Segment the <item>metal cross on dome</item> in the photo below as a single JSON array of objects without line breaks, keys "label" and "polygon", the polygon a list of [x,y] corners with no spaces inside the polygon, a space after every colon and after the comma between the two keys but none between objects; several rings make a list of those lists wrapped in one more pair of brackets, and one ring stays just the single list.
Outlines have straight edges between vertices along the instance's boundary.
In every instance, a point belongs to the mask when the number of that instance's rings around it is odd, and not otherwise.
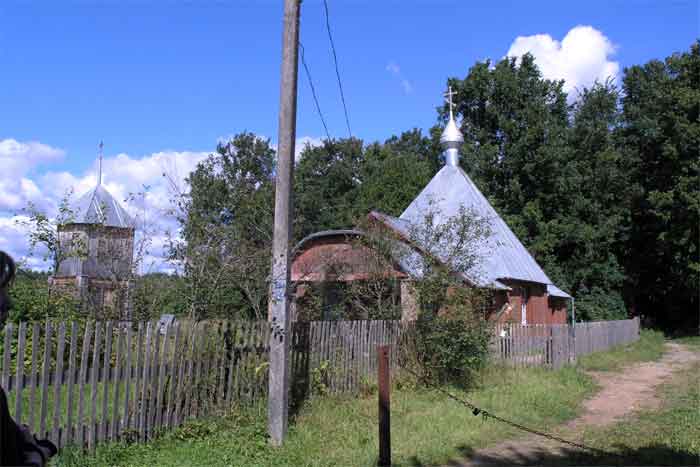
[{"label": "metal cross on dome", "polygon": [[453,109],[455,104],[453,103],[452,98],[453,96],[457,94],[456,92],[452,91],[452,90],[451,86],[448,86],[448,90],[445,94],[444,92],[445,101],[449,106],[450,115],[450,119],[453,119]]}]

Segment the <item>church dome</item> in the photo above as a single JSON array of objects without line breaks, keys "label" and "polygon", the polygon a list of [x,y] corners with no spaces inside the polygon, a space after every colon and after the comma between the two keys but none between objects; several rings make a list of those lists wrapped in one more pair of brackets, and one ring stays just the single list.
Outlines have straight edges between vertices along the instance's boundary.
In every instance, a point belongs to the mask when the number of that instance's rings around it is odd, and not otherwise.
[{"label": "church dome", "polygon": [[455,121],[452,115],[450,115],[450,118],[440,138],[440,143],[447,148],[457,147],[464,142],[464,138]]}]

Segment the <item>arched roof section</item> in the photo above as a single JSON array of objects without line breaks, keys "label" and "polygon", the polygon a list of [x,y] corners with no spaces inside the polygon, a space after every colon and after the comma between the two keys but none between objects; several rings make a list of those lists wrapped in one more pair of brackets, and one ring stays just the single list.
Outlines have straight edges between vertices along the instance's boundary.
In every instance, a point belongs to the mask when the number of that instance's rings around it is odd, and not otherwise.
[{"label": "arched roof section", "polygon": [[363,231],[347,229],[348,230],[331,230],[314,233],[306,237],[297,244],[292,253],[291,276],[292,281],[300,282],[345,281],[360,280],[381,277],[405,277],[409,275],[400,266],[378,257],[376,252],[368,246],[352,240],[365,236]]}]

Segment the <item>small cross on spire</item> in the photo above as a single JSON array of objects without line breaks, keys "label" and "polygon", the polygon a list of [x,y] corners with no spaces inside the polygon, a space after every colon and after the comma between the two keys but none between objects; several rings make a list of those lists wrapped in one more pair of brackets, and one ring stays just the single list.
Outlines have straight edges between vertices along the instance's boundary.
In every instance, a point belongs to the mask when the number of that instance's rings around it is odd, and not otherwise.
[{"label": "small cross on spire", "polygon": [[454,105],[455,105],[452,100],[452,97],[457,93],[453,91],[452,90],[451,86],[448,86],[448,90],[444,95],[446,104],[447,103],[448,103],[450,115],[450,119],[452,120],[454,118],[453,113]]},{"label": "small cross on spire", "polygon": [[100,141],[99,148],[99,156],[98,171],[98,175],[97,186],[101,185],[102,179],[102,166],[103,152],[103,148],[104,146],[103,141]]}]

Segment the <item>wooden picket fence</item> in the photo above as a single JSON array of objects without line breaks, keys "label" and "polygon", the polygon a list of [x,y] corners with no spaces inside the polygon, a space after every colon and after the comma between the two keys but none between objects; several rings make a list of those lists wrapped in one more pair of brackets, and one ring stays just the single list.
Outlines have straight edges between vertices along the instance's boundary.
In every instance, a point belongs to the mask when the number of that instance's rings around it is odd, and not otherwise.
[{"label": "wooden picket fence", "polygon": [[639,339],[640,331],[639,317],[629,320],[608,321],[577,323],[575,329],[575,339],[573,352],[577,355],[585,355],[596,352],[607,350],[614,346],[633,342]]},{"label": "wooden picket fence", "polygon": [[495,325],[494,341],[492,342],[491,353],[495,359],[514,366],[541,366],[557,369],[581,356],[595,352],[607,350],[615,346],[631,343],[639,339],[640,327],[639,318],[625,320],[578,323],[573,327],[569,325],[545,325],[541,324],[525,325],[509,323]]},{"label": "wooden picket fence", "polygon": [[[33,433],[50,439],[60,447],[72,444],[93,449],[99,442],[123,439],[145,441],[161,431],[180,426],[185,420],[224,413],[236,404],[250,404],[267,396],[269,323],[262,321],[235,322],[231,321],[179,321],[161,328],[156,322],[125,323],[109,322],[58,322],[8,324],[1,336],[0,383],[7,393],[12,414],[17,422],[28,424]],[[377,345],[392,345],[391,368],[397,369],[398,349],[410,344],[413,324],[397,321],[319,321],[293,323],[291,335],[291,399],[293,405],[315,391],[323,393],[353,393],[373,384],[377,370]],[[512,365],[559,368],[577,356],[634,341],[639,337],[639,320],[577,324],[575,338],[567,325],[496,325],[491,356]]]},{"label": "wooden picket fence", "polygon": [[[376,379],[377,369],[377,346],[382,345],[390,345],[395,347],[410,336],[410,332],[413,328],[412,324],[398,321],[365,320],[355,321],[330,321],[296,322],[293,327],[292,356],[292,381],[296,386],[305,385],[301,390],[303,395],[313,384],[322,385],[324,392],[335,393],[356,392]],[[391,352],[391,368],[397,367],[398,352]],[[307,376],[317,381],[306,381]]]},{"label": "wooden picket fence", "polygon": [[[98,442],[125,439],[140,441],[151,439],[155,433],[181,425],[185,419],[203,417],[224,412],[236,404],[250,403],[266,396],[269,325],[266,321],[244,322],[214,321],[197,322],[179,321],[172,325],[160,328],[155,322],[137,323],[96,322],[85,324],[76,323],[8,324],[3,333],[0,384],[6,391],[13,416],[18,423],[26,423],[34,433],[50,439],[60,447],[73,444],[93,449]],[[303,398],[318,384],[326,393],[357,391],[376,373],[376,346],[384,344],[398,344],[405,327],[396,321],[329,321],[325,322],[295,323],[292,329],[292,397]]]}]

